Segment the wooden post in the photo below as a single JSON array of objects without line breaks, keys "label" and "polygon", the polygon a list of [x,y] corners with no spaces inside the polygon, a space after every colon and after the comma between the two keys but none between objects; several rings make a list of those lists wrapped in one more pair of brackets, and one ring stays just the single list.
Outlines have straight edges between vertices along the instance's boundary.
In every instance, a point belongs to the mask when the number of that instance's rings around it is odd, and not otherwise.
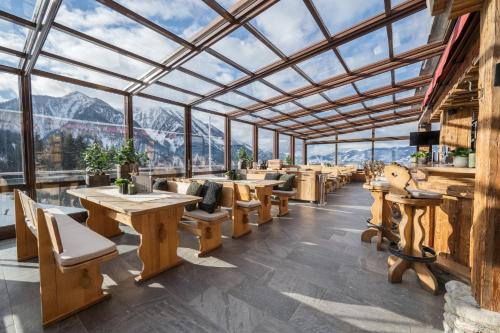
[{"label": "wooden post", "polygon": [[477,138],[477,147],[473,226],[471,234],[471,250],[472,266],[471,279],[473,291],[478,302],[482,308],[500,312],[500,106],[500,86],[494,86],[495,76],[495,67],[500,61],[500,0],[485,0],[480,15],[480,43],[479,76],[479,108]]},{"label": "wooden post", "polygon": [[133,134],[133,96],[130,94],[124,96],[124,108],[125,130],[125,138],[128,139],[132,139],[134,135]]},{"label": "wooden post", "polygon": [[291,164],[294,165],[295,165],[295,137],[293,136],[291,136],[290,143],[290,150]]},{"label": "wooden post", "polygon": [[229,117],[225,117],[225,122],[224,141],[225,151],[224,158],[224,162],[226,171],[232,169],[231,164],[231,121]]},{"label": "wooden post", "polygon": [[338,135],[335,135],[335,165],[338,165]]},{"label": "wooden post", "polygon": [[274,131],[273,142],[273,159],[278,159],[279,157],[279,133],[276,131]]},{"label": "wooden post", "polygon": [[[253,161],[256,162],[258,161],[258,129],[257,125],[254,124],[253,127]],[[251,168],[253,166],[247,166]]]},{"label": "wooden post", "polygon": [[371,161],[374,161],[375,149],[375,128],[372,129],[371,138]]},{"label": "wooden post", "polygon": [[23,75],[19,77],[20,95],[21,106],[22,124],[23,152],[24,174],[28,195],[34,200],[36,200],[36,177],[35,154],[34,140],[33,123],[32,98],[31,93],[31,75]]},{"label": "wooden post", "polygon": [[307,165],[307,145],[305,141],[304,140],[303,147],[303,161],[304,165]]},{"label": "wooden post", "polygon": [[184,133],[185,155],[184,161],[185,163],[185,178],[192,178],[192,131],[191,112],[191,108],[187,106],[184,110]]}]

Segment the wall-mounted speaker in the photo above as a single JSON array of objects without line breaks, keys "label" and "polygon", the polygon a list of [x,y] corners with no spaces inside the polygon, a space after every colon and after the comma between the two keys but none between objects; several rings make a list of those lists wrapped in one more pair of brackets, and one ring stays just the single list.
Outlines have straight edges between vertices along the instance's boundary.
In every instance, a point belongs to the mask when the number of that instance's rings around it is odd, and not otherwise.
[{"label": "wall-mounted speaker", "polygon": [[500,63],[497,63],[495,66],[495,71],[494,86],[496,87],[500,87]]}]

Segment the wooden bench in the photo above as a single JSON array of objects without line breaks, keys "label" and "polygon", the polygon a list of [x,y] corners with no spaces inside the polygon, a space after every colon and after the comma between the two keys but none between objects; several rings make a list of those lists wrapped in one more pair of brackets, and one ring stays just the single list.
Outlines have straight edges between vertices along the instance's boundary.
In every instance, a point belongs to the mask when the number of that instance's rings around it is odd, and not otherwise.
[{"label": "wooden bench", "polygon": [[[222,233],[221,226],[223,222],[229,220],[229,213],[222,208],[233,209],[234,193],[233,185],[228,183],[223,185],[222,194],[220,204],[217,208],[214,213],[209,213],[197,208],[191,211],[184,210],[183,218],[180,223],[181,228],[197,236],[199,243],[199,251],[198,256],[204,256],[208,253],[222,246]],[[176,181],[167,181],[169,192],[183,193],[185,194],[189,186],[190,182]]]},{"label": "wooden bench", "polygon": [[[15,195],[16,227],[17,244],[34,255],[38,254],[39,260],[42,324],[45,326],[54,323],[103,300],[111,296],[102,290],[103,277],[99,268],[99,264],[118,255],[115,244],[107,239],[87,228],[67,215],[60,208],[50,208],[42,209],[26,195],[17,189]],[[22,256],[19,260],[26,259]]]},{"label": "wooden bench", "polygon": [[261,203],[251,191],[250,186],[243,184],[233,184],[234,188],[235,198],[233,208],[233,217],[232,238],[239,238],[251,232],[250,227],[248,223],[249,221],[248,216],[251,212],[256,211],[261,207]]},{"label": "wooden bench", "polygon": [[278,199],[272,201],[273,205],[277,205],[279,210],[278,215],[280,217],[288,214],[289,212],[289,208],[288,202],[289,204],[289,198],[296,196],[297,192],[294,188],[292,191],[274,190],[272,191],[273,195]]}]

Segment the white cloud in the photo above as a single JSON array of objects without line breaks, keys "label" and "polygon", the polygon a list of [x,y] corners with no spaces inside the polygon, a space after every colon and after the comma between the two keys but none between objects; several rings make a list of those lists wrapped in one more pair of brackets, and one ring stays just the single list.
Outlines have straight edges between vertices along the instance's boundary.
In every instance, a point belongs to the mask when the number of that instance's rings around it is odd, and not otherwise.
[{"label": "white cloud", "polygon": [[324,38],[316,23],[310,14],[307,8],[301,0],[282,0],[258,16],[254,20],[258,29],[262,31],[265,36],[271,40],[280,50],[286,54],[291,54],[304,48]]}]

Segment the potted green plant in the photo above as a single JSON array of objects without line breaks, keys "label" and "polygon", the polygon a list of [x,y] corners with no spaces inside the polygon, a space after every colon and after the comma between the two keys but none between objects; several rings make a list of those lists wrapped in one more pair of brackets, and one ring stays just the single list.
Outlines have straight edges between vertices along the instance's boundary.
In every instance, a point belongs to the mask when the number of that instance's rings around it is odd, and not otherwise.
[{"label": "potted green plant", "polygon": [[458,147],[454,150],[450,151],[449,155],[453,157],[453,166],[456,167],[460,167],[462,168],[467,167],[468,163],[468,157],[471,152],[471,149],[462,147]]},{"label": "potted green plant", "polygon": [[246,169],[247,167],[247,161],[249,157],[247,152],[245,148],[244,147],[240,147],[238,151],[238,159],[239,157],[238,164],[238,169]]},{"label": "potted green plant", "polygon": [[236,170],[232,169],[234,170],[229,170],[225,173],[226,179],[231,180],[235,180],[236,178],[236,174],[237,176]]},{"label": "potted green plant", "polygon": [[101,186],[105,186],[110,184],[110,176],[104,172],[111,169],[111,158],[110,154],[103,146],[96,142],[94,142],[85,149],[82,154],[82,161],[85,167],[86,172],[86,176],[85,180],[87,186],[94,187]]},{"label": "potted green plant", "polygon": [[131,174],[138,174],[138,168],[139,164],[144,162],[148,160],[148,157],[146,153],[137,153],[134,147],[134,143],[133,139],[127,139],[123,145],[118,149],[114,150],[114,160],[117,165],[117,177],[122,178],[131,179]]},{"label": "potted green plant", "polygon": [[119,192],[121,194],[128,194],[128,186],[130,182],[128,179],[120,178],[119,178],[114,181],[115,185],[118,186]]},{"label": "potted green plant", "polygon": [[427,152],[418,151],[410,155],[412,163],[422,164],[426,164],[428,161],[429,153]]},{"label": "potted green plant", "polygon": [[288,154],[287,154],[284,159],[284,164],[287,165],[292,165],[292,159],[290,155]]}]

